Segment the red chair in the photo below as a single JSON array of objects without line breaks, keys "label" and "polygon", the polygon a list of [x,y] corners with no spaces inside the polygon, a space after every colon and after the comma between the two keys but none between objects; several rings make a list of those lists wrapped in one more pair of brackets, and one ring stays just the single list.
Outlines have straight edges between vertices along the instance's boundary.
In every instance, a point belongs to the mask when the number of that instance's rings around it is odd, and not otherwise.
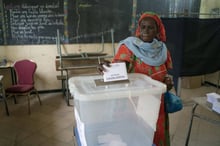
[{"label": "red chair", "polygon": [[28,113],[31,114],[30,105],[30,98],[33,93],[35,93],[41,105],[41,102],[40,97],[37,90],[36,89],[34,85],[34,76],[37,66],[38,65],[34,62],[30,60],[25,59],[25,60],[16,61],[14,65],[14,69],[16,74],[17,79],[17,83],[13,85],[5,90],[6,92],[6,96],[9,97],[14,97],[15,102],[16,104],[16,97],[19,96],[27,96],[28,102]]}]

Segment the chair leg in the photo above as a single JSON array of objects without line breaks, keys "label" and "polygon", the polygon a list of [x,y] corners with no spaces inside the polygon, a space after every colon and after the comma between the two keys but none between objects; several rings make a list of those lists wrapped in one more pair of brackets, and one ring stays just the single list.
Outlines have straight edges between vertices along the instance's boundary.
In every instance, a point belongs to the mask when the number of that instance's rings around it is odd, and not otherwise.
[{"label": "chair leg", "polygon": [[41,106],[42,104],[39,94],[37,92],[37,96],[40,104]]},{"label": "chair leg", "polygon": [[6,98],[13,98],[14,100],[14,104],[18,104],[17,103],[16,95],[14,94],[10,94],[6,95]]},{"label": "chair leg", "polygon": [[30,95],[27,96],[28,104],[28,114],[30,115],[31,114],[30,105]]},{"label": "chair leg", "polygon": [[[28,113],[31,114],[30,103],[31,94],[30,92],[27,96],[28,104]],[[40,105],[42,105],[42,103],[39,95],[37,90],[35,88],[34,91],[31,92],[35,92],[36,95],[39,101]]]},{"label": "chair leg", "polygon": [[4,95],[2,97],[0,94],[0,98],[2,98],[5,105],[5,108],[7,116],[9,116],[9,112],[7,103],[6,99]]},{"label": "chair leg", "polygon": [[41,106],[42,104],[42,103],[38,92],[35,88],[35,92],[40,104]]},{"label": "chair leg", "polygon": [[14,103],[17,104],[16,95],[13,95]]},{"label": "chair leg", "polygon": [[9,116],[9,112],[7,102],[5,98],[4,100],[5,104],[5,108],[7,116]]}]

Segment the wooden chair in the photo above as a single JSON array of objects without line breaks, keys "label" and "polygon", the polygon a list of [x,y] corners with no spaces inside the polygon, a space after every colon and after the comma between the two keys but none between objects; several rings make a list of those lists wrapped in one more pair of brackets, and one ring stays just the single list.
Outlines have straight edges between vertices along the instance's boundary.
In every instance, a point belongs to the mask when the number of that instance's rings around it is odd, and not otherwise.
[{"label": "wooden chair", "polygon": [[36,63],[30,60],[24,59],[25,60],[20,60],[15,62],[14,67],[17,79],[17,83],[13,85],[10,87],[6,88],[6,97],[14,97],[15,104],[16,102],[17,104],[16,97],[19,96],[27,96],[28,104],[28,113],[31,114],[30,105],[30,99],[32,94],[35,93],[39,101],[39,102],[41,106],[41,102],[39,94],[34,85],[34,75],[36,71],[37,65]]}]

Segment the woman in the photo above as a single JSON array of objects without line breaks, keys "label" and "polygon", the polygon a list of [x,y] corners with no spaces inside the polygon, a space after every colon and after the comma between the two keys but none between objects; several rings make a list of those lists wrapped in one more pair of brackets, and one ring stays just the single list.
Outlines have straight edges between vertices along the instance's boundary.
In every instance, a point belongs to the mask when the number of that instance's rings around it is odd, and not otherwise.
[{"label": "woman", "polygon": [[[140,18],[138,22],[138,26],[136,30],[136,37],[129,37],[119,43],[119,47],[117,52],[112,62],[125,62],[129,73],[142,73],[147,75],[151,77],[156,80],[163,82],[167,85],[167,90],[170,90],[172,88],[172,84],[171,80],[167,75],[167,70],[172,68],[172,63],[171,56],[164,43],[166,40],[166,38],[164,26],[159,16],[154,13],[143,13]],[[165,111],[164,101],[164,97],[162,95],[159,116],[157,123],[157,128],[154,137],[154,143],[157,146],[170,146],[169,133],[169,122],[168,115]],[[109,62],[104,62],[98,66],[99,73],[100,72],[104,71],[103,64],[109,66]]]}]

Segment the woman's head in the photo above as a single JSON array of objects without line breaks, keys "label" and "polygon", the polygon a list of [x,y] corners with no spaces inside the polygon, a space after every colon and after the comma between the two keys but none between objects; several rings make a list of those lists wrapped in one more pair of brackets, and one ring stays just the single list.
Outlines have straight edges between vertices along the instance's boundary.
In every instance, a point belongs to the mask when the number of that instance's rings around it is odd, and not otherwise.
[{"label": "woman's head", "polygon": [[138,26],[136,30],[136,36],[140,38],[141,39],[146,42],[150,42],[155,38],[161,41],[165,42],[166,40],[166,38],[164,26],[161,20],[158,15],[154,13],[149,13],[149,12],[147,13],[143,13],[139,19],[138,24]]}]

